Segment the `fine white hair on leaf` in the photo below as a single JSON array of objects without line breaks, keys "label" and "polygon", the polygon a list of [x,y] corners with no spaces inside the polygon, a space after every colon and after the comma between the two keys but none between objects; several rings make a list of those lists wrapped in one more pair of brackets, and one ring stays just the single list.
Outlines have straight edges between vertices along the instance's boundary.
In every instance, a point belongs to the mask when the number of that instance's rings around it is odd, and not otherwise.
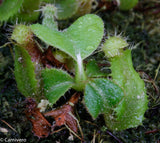
[{"label": "fine white hair on leaf", "polygon": [[118,30],[115,28],[114,36],[117,36]]},{"label": "fine white hair on leaf", "polygon": [[130,44],[129,49],[133,50],[134,49],[135,49],[142,43],[144,42],[142,41],[138,43],[137,44],[133,43]]},{"label": "fine white hair on leaf", "polygon": [[38,10],[34,10],[34,12],[40,12],[44,10],[42,9],[36,9]]}]

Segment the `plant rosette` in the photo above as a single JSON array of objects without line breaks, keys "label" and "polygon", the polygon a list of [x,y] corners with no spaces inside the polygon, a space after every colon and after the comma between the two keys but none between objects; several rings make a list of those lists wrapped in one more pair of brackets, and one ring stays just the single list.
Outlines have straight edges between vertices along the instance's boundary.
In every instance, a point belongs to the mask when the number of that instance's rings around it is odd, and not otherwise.
[{"label": "plant rosette", "polygon": [[[145,88],[144,83],[136,72],[132,66],[131,54],[128,50],[124,51],[123,50],[128,44],[124,41],[117,37],[108,39],[112,42],[105,41],[109,43],[104,45],[109,49],[102,48],[107,55],[112,55],[111,61],[112,81],[104,77],[104,73],[100,72],[99,68],[97,66],[95,61],[89,62],[86,66],[83,64],[83,60],[90,56],[97,48],[102,40],[104,32],[104,27],[102,19],[98,16],[92,14],[88,14],[79,18],[68,28],[62,31],[52,27],[52,29],[45,24],[34,24],[30,26],[33,33],[40,39],[48,45],[55,47],[69,56],[74,60],[75,66],[75,76],[70,75],[69,73],[61,69],[53,68],[46,68],[41,71],[41,75],[43,80],[43,87],[45,96],[49,101],[52,105],[58,101],[61,96],[62,96],[71,88],[84,93],[84,103],[88,111],[94,119],[98,117],[99,114],[104,114],[107,126],[111,129],[116,130],[120,130],[125,129],[139,125],[142,122],[145,110],[147,109],[147,100]],[[115,48],[119,48],[114,40],[118,41],[123,44],[117,44],[120,45],[120,51]],[[35,80],[33,86],[30,87],[32,90],[35,86]],[[113,51],[108,52],[111,48]],[[27,57],[27,53],[23,54]],[[18,58],[16,58],[16,62],[18,62]],[[107,47],[107,45],[110,45],[111,47]],[[18,70],[21,72],[22,68]],[[137,89],[130,89],[134,87]],[[128,86],[124,85],[125,82]],[[110,120],[112,116],[113,120]],[[143,104],[140,105],[141,101]],[[113,47],[116,45],[118,47]],[[129,118],[131,120],[129,123]],[[127,60],[123,59],[127,58]]]}]

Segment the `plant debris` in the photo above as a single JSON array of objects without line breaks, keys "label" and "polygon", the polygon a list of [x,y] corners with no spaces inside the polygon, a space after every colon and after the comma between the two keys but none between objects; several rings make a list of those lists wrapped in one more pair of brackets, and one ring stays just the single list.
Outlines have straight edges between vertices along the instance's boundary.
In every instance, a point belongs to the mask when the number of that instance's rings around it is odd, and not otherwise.
[{"label": "plant debris", "polygon": [[37,108],[37,104],[34,99],[30,98],[27,98],[26,101],[27,105],[26,106],[26,110],[25,112],[28,120],[31,121],[33,127],[32,130],[34,133],[34,135],[40,138],[44,138],[49,136],[51,129],[51,125],[45,118],[40,111],[40,110],[41,109]]},{"label": "plant debris", "polygon": [[45,67],[50,68],[54,67],[59,68],[63,68],[61,69],[68,71],[69,73],[69,70],[66,64],[62,63],[55,58],[52,52],[52,47],[49,47],[45,50],[43,52],[33,40],[31,40],[26,47],[26,49],[31,57],[32,62],[36,62],[40,63]]},{"label": "plant debris", "polygon": [[[35,136],[36,136],[39,138],[43,138],[47,137],[51,134],[51,130],[52,128],[54,134],[54,129],[56,126],[60,126],[65,125],[69,127],[74,133],[76,133],[78,132],[78,128],[77,126],[78,124],[76,119],[74,116],[74,105],[77,103],[80,96],[80,93],[75,93],[68,102],[61,107],[57,109],[50,111],[46,113],[44,113],[44,115],[41,113],[39,108],[37,108],[37,104],[34,99],[30,98],[27,98],[26,101],[26,108],[25,113],[27,117],[28,120],[31,121],[33,127],[32,130]],[[54,118],[56,122],[51,129],[51,124],[47,121],[45,117],[43,116],[49,116],[50,116]]]},{"label": "plant debris", "polygon": [[81,93],[75,93],[68,102],[61,107],[57,109],[50,111],[44,114],[46,116],[50,116],[54,118],[56,122],[52,127],[53,129],[57,126],[61,126],[66,124],[73,132],[77,133],[78,129],[77,126],[77,122],[74,116],[74,106],[78,101],[80,94]]}]

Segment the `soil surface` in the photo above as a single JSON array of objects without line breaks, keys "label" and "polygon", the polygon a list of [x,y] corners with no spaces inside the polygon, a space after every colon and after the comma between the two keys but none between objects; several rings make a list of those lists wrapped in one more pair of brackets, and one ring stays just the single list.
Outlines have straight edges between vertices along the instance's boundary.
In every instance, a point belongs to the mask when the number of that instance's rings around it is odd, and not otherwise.
[{"label": "soil surface", "polygon": [[[123,36],[128,38],[128,42],[132,45],[137,45],[132,51],[133,61],[134,67],[141,77],[145,82],[149,101],[148,108],[145,114],[145,120],[143,121],[143,125],[133,128],[118,132],[108,130],[106,126],[102,114],[94,121],[85,108],[82,102],[83,94],[76,106],[76,116],[82,129],[82,133],[78,132],[77,135],[81,138],[83,132],[83,141],[74,135],[64,126],[55,129],[58,131],[54,133],[46,138],[42,138],[40,139],[35,136],[32,131],[32,125],[25,115],[25,97],[18,91],[14,75],[14,62],[13,58],[14,54],[13,45],[8,45],[0,49],[0,142],[5,142],[1,139],[23,139],[18,142],[37,143],[49,143],[53,142],[58,143],[78,143],[82,142],[87,143],[148,143],[160,143],[160,93],[159,89],[160,85],[160,18],[160,6],[155,6],[160,4],[160,2],[152,0],[141,0],[138,6],[129,11],[120,11],[116,8],[105,10],[99,8],[99,9],[92,11],[102,18],[105,24],[105,32],[106,34],[122,33]],[[8,23],[1,25],[0,30],[0,47],[6,43],[9,42],[9,34],[11,29]],[[103,71],[103,63],[108,63],[107,59],[105,59],[103,53],[99,52],[91,57],[97,60],[102,66],[100,67]],[[68,99],[74,91],[68,91],[65,96],[60,99],[54,107],[62,106]],[[50,118],[47,118],[48,121],[54,121]],[[71,23],[70,20],[68,25]]]}]

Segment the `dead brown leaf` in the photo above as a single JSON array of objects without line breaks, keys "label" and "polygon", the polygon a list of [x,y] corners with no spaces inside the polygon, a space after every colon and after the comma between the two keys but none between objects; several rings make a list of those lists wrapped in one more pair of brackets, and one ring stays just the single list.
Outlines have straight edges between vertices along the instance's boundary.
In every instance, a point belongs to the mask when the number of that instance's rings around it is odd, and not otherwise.
[{"label": "dead brown leaf", "polygon": [[27,44],[25,48],[28,52],[31,57],[32,62],[35,62],[40,63],[45,67],[50,68],[54,67],[59,68],[61,68],[69,72],[69,70],[66,64],[62,63],[55,58],[52,52],[52,47],[48,47],[48,49],[47,49],[42,52],[42,50],[41,50],[33,39],[32,38],[28,44]]},{"label": "dead brown leaf", "polygon": [[51,132],[51,124],[46,120],[44,116],[50,116],[54,118],[56,122],[52,127],[53,131],[56,126],[60,126],[64,125],[68,128],[75,133],[79,132],[78,131],[78,125],[77,120],[74,115],[74,105],[77,103],[80,96],[80,93],[75,93],[68,102],[59,108],[56,109],[48,112],[43,115],[40,111],[40,110],[41,109],[37,108],[37,104],[34,99],[30,98],[27,98],[26,101],[26,111],[25,109],[26,116],[29,121],[31,121],[32,125],[32,130],[35,136],[40,137],[38,138],[43,138],[48,137]]},{"label": "dead brown leaf", "polygon": [[54,118],[56,122],[53,126],[53,129],[57,126],[67,125],[73,132],[77,133],[78,129],[77,126],[77,122],[74,116],[74,105],[77,103],[80,96],[80,93],[75,93],[68,102],[59,108],[48,112],[43,115],[48,116],[50,116]]},{"label": "dead brown leaf", "polygon": [[26,111],[25,111],[27,119],[30,121],[31,121],[33,127],[32,130],[35,136],[40,137],[38,138],[43,138],[48,137],[48,136],[50,133],[51,129],[51,125],[45,118],[40,111],[40,110],[41,109],[37,108],[37,104],[34,99],[30,98],[27,98],[26,101]]}]

